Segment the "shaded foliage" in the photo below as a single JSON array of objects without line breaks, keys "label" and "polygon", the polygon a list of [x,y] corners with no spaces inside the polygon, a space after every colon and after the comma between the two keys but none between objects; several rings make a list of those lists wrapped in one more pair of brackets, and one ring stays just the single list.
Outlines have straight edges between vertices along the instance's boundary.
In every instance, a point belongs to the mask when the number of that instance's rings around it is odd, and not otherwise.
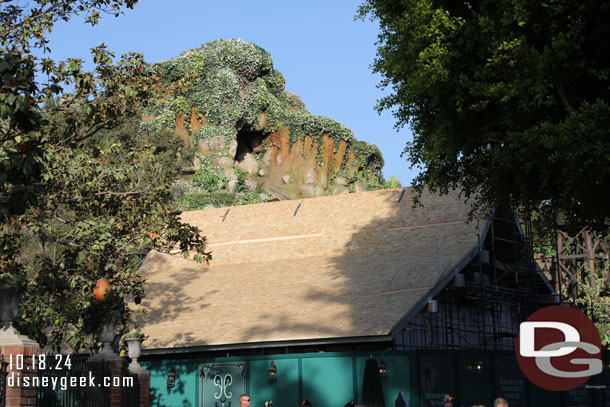
[{"label": "shaded foliage", "polygon": [[[5,2],[0,13],[0,44],[2,85],[0,101],[0,282],[25,289],[25,304],[18,325],[22,332],[32,335],[44,346],[49,338],[56,348],[63,342],[77,349],[95,347],[99,323],[110,313],[122,330],[127,330],[131,316],[126,302],[132,300],[137,303],[145,294],[144,280],[137,273],[138,265],[149,250],[178,250],[187,258],[191,252],[197,262],[211,259],[198,229],[180,222],[178,209],[173,207],[172,183],[180,162],[180,148],[174,143],[152,144],[168,134],[160,133],[137,139],[131,129],[145,107],[176,92],[182,84],[162,85],[158,76],[147,72],[141,55],[130,53],[118,59],[103,44],[91,50],[96,69],[85,72],[79,59],[58,62],[33,56],[32,49],[50,50],[47,35],[57,21],[84,14],[86,22],[95,26],[102,12],[118,16],[123,8],[133,6],[133,0],[36,0],[32,7],[22,8],[15,2]],[[96,280],[102,278],[110,280],[113,295],[101,303],[94,303],[92,293]],[[48,83],[37,83],[34,74],[36,69],[49,77]]]},{"label": "shaded foliage", "polygon": [[375,18],[380,24],[378,53],[372,69],[383,76],[381,86],[391,88],[391,93],[379,101],[378,110],[393,109],[398,127],[409,125],[413,131],[413,141],[407,144],[405,152],[413,165],[422,170],[414,181],[420,189],[424,186],[444,192],[458,187],[473,201],[475,211],[487,213],[490,207],[505,204],[541,211],[550,220],[561,211],[568,221],[578,224],[603,225],[610,213],[610,168],[607,164],[610,153],[610,51],[605,43],[610,33],[607,22],[610,15],[610,6],[607,2],[587,1],[577,3],[565,1],[541,2],[527,0],[460,2],[437,0],[411,0],[399,2],[384,0],[368,0],[360,7],[359,16]]}]

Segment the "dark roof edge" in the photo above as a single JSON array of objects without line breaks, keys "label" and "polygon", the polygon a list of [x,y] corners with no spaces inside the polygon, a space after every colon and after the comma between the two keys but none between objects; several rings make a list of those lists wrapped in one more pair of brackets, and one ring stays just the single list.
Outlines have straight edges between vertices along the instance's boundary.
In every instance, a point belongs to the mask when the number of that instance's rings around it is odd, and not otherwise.
[{"label": "dark roof edge", "polygon": [[393,338],[389,335],[380,335],[376,336],[365,336],[334,338],[312,339],[255,342],[245,343],[226,344],[193,346],[188,346],[169,348],[147,349],[142,349],[142,356],[172,354],[181,354],[197,352],[207,352],[231,350],[238,350],[264,348],[282,347],[291,346],[314,346],[359,343],[364,343],[391,342]]},{"label": "dark roof edge", "polygon": [[460,272],[473,260],[479,255],[482,247],[482,242],[484,242],[492,224],[493,220],[493,212],[491,217],[487,222],[483,230],[477,246],[473,247],[459,263],[455,266],[453,270],[449,273],[427,293],[395,324],[390,331],[390,336],[394,337],[398,328],[402,325],[405,320],[408,320],[423,309],[427,305],[430,298],[433,298],[443,290],[453,279]]}]

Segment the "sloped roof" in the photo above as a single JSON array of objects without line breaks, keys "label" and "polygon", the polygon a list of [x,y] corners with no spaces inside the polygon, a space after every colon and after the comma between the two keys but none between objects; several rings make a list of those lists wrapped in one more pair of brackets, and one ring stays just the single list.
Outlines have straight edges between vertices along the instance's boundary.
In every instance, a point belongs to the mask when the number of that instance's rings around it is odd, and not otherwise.
[{"label": "sloped roof", "polygon": [[388,335],[395,324],[478,244],[479,224],[466,222],[468,209],[455,195],[441,197],[427,193],[422,198],[423,208],[412,209],[411,190],[406,188],[196,211],[182,213],[182,220],[200,228],[207,237],[213,257],[210,267],[172,255],[150,252],[140,269],[148,283],[147,296],[143,304],[149,309],[144,330],[150,337],[144,344],[147,349],[276,341]]}]

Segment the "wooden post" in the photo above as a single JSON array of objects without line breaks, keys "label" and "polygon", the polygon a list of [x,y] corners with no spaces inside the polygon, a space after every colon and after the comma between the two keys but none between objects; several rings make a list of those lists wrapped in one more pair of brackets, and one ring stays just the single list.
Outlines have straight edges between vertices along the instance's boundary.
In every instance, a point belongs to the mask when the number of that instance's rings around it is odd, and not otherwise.
[{"label": "wooden post", "polygon": [[[595,291],[597,290],[596,275],[595,258],[595,254],[593,248],[591,235],[589,229],[584,232],[585,236],[585,241],[587,253],[588,263],[588,267],[591,274],[590,275],[589,280],[591,288]],[[598,301],[598,295],[594,295],[594,301]]]},{"label": "wooden post", "polygon": [[557,237],[557,246],[556,251],[557,251],[556,255],[557,259],[557,285],[556,289],[558,293],[562,296],[562,290],[561,292],[563,281],[562,276],[562,272],[561,268],[562,264],[560,257],[563,250],[563,233],[558,230],[556,231]]}]

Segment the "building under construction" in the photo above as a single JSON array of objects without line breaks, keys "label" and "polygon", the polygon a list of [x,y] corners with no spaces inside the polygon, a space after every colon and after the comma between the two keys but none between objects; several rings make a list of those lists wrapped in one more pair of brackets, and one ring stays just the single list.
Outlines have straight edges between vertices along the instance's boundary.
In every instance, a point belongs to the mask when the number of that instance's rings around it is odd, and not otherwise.
[{"label": "building under construction", "polygon": [[[442,407],[445,394],[456,398],[456,405],[489,405],[497,395],[507,398],[511,407],[552,405],[571,407],[601,404],[602,393],[580,388],[565,394],[544,392],[526,380],[517,363],[514,347],[520,323],[541,306],[560,303],[554,280],[533,260],[531,227],[527,220],[519,220],[511,210],[498,210],[488,219],[468,222],[469,208],[457,194],[442,196],[426,192],[420,198],[423,207],[413,207],[411,189],[405,188],[188,212],[182,214],[182,220],[205,231],[213,258],[210,265],[197,265],[178,255],[150,252],[139,269],[149,286],[144,304],[149,309],[143,331],[148,337],[143,346],[143,361],[151,372],[151,384],[157,405],[193,405],[215,407],[214,390],[219,378],[231,376],[231,403],[238,404],[238,394],[246,392],[282,405],[296,405],[305,398],[317,406],[337,406],[352,402],[373,405],[364,392],[365,367],[372,358],[378,363],[384,399],[374,404],[391,407],[397,398],[411,406]],[[177,392],[165,387],[167,372],[173,372]]]},{"label": "building under construction", "polygon": [[396,349],[454,349],[513,350],[520,323],[540,307],[559,303],[559,298],[552,282],[534,260],[532,249],[532,234],[530,222],[519,220],[512,211],[497,210],[480,235],[480,252],[450,276],[451,280],[438,287],[438,291],[421,312],[407,317],[396,329],[395,343]]}]

